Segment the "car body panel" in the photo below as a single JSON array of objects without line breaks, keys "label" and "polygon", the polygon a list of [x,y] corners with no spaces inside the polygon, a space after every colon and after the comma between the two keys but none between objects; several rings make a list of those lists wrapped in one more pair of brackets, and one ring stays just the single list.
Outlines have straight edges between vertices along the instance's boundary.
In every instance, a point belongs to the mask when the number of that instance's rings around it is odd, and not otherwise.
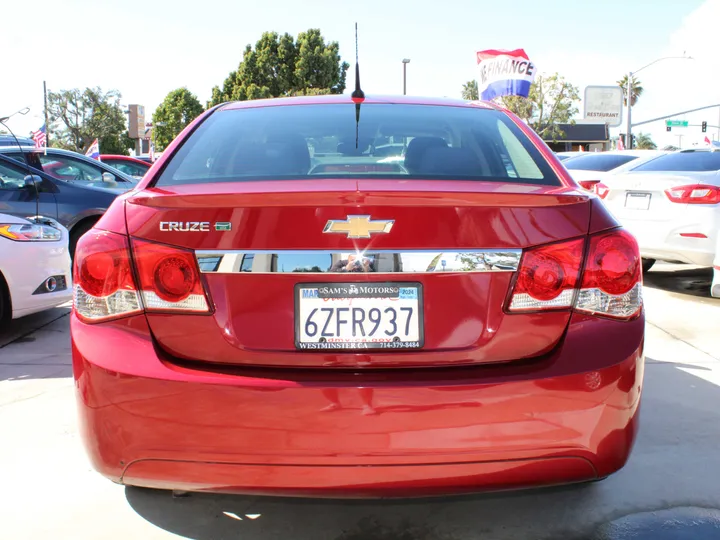
[{"label": "car body panel", "polygon": [[[373,250],[429,250],[448,247],[468,251],[475,249],[520,249],[586,235],[590,220],[590,198],[568,188],[476,182],[418,181],[411,183],[395,180],[325,180],[321,183],[310,181],[224,183],[147,189],[127,199],[126,212],[129,236],[199,250],[311,250],[350,252]],[[299,283],[335,283],[347,281],[347,274],[327,275],[300,274],[272,275],[272,288],[263,287],[268,275],[240,273],[204,275],[215,305],[214,315],[186,315],[181,318],[156,314],[147,316],[155,337],[168,352],[179,357],[225,363],[298,366],[358,366],[358,362],[379,367],[503,361],[525,358],[548,352],[562,336],[568,322],[568,313],[504,315],[503,307],[513,273],[484,273],[447,276],[422,275],[404,276],[361,276],[365,282],[409,280],[423,285],[426,333],[423,352],[367,354],[360,358],[295,351],[293,289]],[[363,213],[378,219],[395,219],[392,233],[367,240],[348,239],[345,234],[327,235],[323,231],[329,220],[342,220],[356,212],[359,203]],[[161,222],[231,222],[231,232],[213,230],[200,234],[163,230]],[[452,316],[436,308],[447,297],[458,297]],[[506,339],[523,328],[533,329],[523,341]],[[241,310],[233,298],[243,298]]]},{"label": "car body panel", "polygon": [[[201,270],[211,309],[206,315],[152,311],[94,323],[84,322],[76,310],[71,317],[72,352],[82,436],[94,467],[115,482],[152,488],[315,496],[400,496],[535,486],[600,479],[620,469],[628,458],[636,436],[644,366],[644,314],[641,310],[627,320],[585,315],[568,308],[538,312],[509,313],[505,308],[518,272],[508,268],[442,272],[390,269],[358,273],[276,271]],[[308,253],[510,250],[516,253],[553,242],[588,239],[588,234],[617,228],[618,223],[595,196],[580,190],[556,156],[525,123],[496,105],[477,102],[401,97],[368,97],[364,103],[401,103],[502,110],[530,140],[560,181],[552,186],[496,181],[336,178],[204,183],[191,185],[154,185],[160,175],[206,118],[223,110],[351,102],[347,95],[224,103],[200,116],[179,135],[134,190],[119,196],[95,228],[124,235],[140,261],[141,245],[175,246],[189,257],[213,250],[222,257],[248,251],[282,254],[295,250]],[[426,335],[423,350],[297,351],[293,344],[294,290],[299,283],[342,281],[358,284],[405,281],[422,284]],[[375,220],[394,220],[391,228],[368,239],[325,233],[329,223],[367,214]],[[180,222],[207,223],[209,229],[167,227]]]},{"label": "car body panel", "polygon": [[[11,318],[18,318],[54,307],[67,302],[72,299],[72,286],[70,260],[68,249],[68,230],[60,225],[62,236],[59,241],[44,241],[22,242],[0,237],[0,273],[6,281],[10,295],[12,309]],[[36,292],[46,280],[53,276],[62,276],[65,282],[65,288],[53,292]],[[0,213],[0,224],[30,224],[27,220],[10,215]]]}]

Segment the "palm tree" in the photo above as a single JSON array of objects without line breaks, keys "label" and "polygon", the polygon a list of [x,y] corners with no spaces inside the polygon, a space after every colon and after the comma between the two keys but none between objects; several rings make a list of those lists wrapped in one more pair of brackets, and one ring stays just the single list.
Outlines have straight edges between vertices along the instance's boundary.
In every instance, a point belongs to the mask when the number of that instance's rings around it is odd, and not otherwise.
[{"label": "palm tree", "polygon": [[635,148],[640,149],[652,150],[656,150],[657,146],[652,140],[650,135],[641,133],[635,137]]},{"label": "palm tree", "polygon": [[[640,82],[637,78],[633,76],[631,86],[632,84],[632,90],[631,105],[635,106],[637,101],[640,97],[644,90]],[[624,103],[627,107],[627,88],[628,78],[626,74],[625,76],[616,83],[623,89]]]},{"label": "palm tree", "polygon": [[462,94],[462,99],[467,100],[479,100],[479,94],[478,85],[476,80],[471,80],[464,84],[463,85]]}]

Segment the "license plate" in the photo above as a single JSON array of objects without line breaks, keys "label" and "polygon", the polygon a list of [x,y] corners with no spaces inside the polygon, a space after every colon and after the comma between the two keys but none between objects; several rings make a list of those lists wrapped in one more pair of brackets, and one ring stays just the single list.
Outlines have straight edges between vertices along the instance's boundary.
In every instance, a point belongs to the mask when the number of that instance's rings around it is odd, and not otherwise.
[{"label": "license plate", "polygon": [[418,283],[325,283],[321,284],[298,284],[295,288],[295,344],[297,349],[311,350],[354,349],[417,349],[422,347],[424,342],[422,303],[422,286]]},{"label": "license plate", "polygon": [[631,209],[648,210],[650,205],[651,195],[650,193],[627,193],[626,198],[625,207]]}]

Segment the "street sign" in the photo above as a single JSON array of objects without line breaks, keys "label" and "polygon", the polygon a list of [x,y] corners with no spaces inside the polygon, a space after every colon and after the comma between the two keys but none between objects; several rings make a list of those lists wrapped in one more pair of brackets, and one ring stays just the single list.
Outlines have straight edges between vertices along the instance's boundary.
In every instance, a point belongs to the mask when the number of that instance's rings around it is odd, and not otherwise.
[{"label": "street sign", "polygon": [[667,120],[666,123],[666,127],[688,127],[689,123],[689,121],[674,120]]},{"label": "street sign", "polygon": [[594,121],[600,123],[606,123],[611,127],[616,127],[622,125],[623,103],[623,90],[617,86],[587,86],[585,89],[584,102],[584,119]]}]

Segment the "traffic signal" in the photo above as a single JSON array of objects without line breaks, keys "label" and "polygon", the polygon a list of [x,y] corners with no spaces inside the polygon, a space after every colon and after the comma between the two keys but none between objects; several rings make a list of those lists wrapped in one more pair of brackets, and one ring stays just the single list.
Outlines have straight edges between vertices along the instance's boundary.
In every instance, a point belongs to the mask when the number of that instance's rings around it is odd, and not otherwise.
[{"label": "traffic signal", "polygon": [[707,122],[705,121],[703,121],[701,125],[702,132],[705,133],[707,130]]},{"label": "traffic signal", "polygon": [[667,132],[671,132],[672,129],[671,126],[667,125],[669,126],[666,126],[666,130]]}]

